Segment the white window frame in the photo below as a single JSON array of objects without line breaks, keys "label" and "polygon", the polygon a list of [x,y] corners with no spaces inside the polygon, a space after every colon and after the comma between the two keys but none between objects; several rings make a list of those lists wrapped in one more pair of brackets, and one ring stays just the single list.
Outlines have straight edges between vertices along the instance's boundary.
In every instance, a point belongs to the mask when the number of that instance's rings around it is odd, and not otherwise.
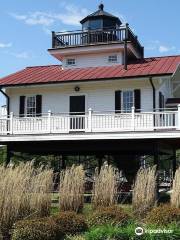
[{"label": "white window frame", "polygon": [[[135,102],[134,95],[134,90],[123,90],[121,96],[121,106],[122,112],[127,113],[131,112],[131,110],[134,105],[134,100]],[[126,105],[131,104],[131,107],[129,108],[124,108],[124,94],[128,93],[128,92],[132,93],[132,101],[129,101],[129,103],[126,103]],[[126,99],[128,99],[127,96]]]},{"label": "white window frame", "polygon": [[109,55],[108,58],[108,63],[117,63],[118,62],[118,58],[117,54],[113,54],[115,55]]},{"label": "white window frame", "polygon": [[74,58],[67,58],[66,61],[66,66],[75,66],[76,64],[76,59]]},{"label": "white window frame", "polygon": [[[25,112],[27,117],[35,117],[36,115],[36,95],[30,95],[32,96],[28,96],[26,97],[25,106]],[[34,106],[28,106],[28,102],[30,98],[33,99],[34,99]],[[34,109],[34,112],[30,113],[28,113],[28,109]]]}]

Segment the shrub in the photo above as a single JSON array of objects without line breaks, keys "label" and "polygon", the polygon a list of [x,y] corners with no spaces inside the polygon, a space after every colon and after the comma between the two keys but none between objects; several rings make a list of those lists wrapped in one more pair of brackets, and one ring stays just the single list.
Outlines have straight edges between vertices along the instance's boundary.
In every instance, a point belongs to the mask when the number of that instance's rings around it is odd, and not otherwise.
[{"label": "shrub", "polygon": [[85,235],[85,239],[88,240],[106,240],[104,239],[113,240],[119,240],[140,239],[135,235],[134,231],[135,229],[134,225],[129,225],[128,227],[124,228],[120,228],[117,226],[107,225],[103,225],[105,226],[101,226],[94,228],[93,228],[88,232]]},{"label": "shrub", "polygon": [[66,240],[85,240],[85,237],[81,235],[73,236],[74,235],[70,235],[66,237]]},{"label": "shrub", "polygon": [[30,220],[26,220],[17,222],[14,227],[12,236],[12,240],[54,240],[56,239],[57,229],[55,222],[52,219],[48,218],[43,218],[45,219]]},{"label": "shrub", "polygon": [[180,224],[180,209],[178,209],[167,204],[162,204],[164,205],[161,205],[152,209],[148,214],[146,218],[146,221],[149,223],[160,225],[166,225],[173,222],[179,222]]},{"label": "shrub", "polygon": [[83,232],[87,230],[87,225],[85,220],[83,216],[84,215],[77,214],[74,212],[62,212],[58,214],[60,215],[54,217],[54,220],[57,225],[59,232],[65,235],[72,234],[72,235],[74,234]]},{"label": "shrub", "polygon": [[157,197],[157,188],[156,177],[157,179],[156,172],[156,166],[155,166],[145,169],[139,169],[138,173],[137,174],[133,190],[133,194],[132,199],[133,208],[135,212],[136,213],[140,215],[145,213],[152,208],[155,204]]},{"label": "shrub", "polygon": [[[145,229],[151,232],[149,233],[143,234],[143,235],[145,239],[146,240],[178,240],[180,239],[180,230],[177,224],[169,224],[167,225],[163,228],[156,224],[155,225],[149,224],[151,225],[147,225],[146,224]],[[159,231],[162,231],[165,230],[167,231],[163,233]],[[155,232],[152,232],[153,231]]]},{"label": "shrub", "polygon": [[116,207],[108,207],[106,208],[101,208],[96,210],[88,219],[88,224],[90,227],[95,226],[107,224],[115,225],[119,225],[120,226],[124,225],[131,220],[130,214],[129,216],[122,208]]},{"label": "shrub", "polygon": [[108,166],[105,162],[100,171],[100,174],[96,168],[95,177],[95,181],[93,186],[93,190],[92,203],[94,208],[102,207],[106,207],[115,205],[117,203],[118,193],[118,186],[117,181],[119,178],[119,174],[118,169],[117,169],[110,165]]},{"label": "shrub", "polygon": [[[85,240],[131,240],[140,240],[138,239],[147,240],[174,240],[179,240],[180,234],[178,227],[171,225],[168,226],[164,229],[168,230],[172,230],[172,233],[150,233],[144,232],[144,234],[138,237],[135,233],[135,229],[137,226],[133,224],[130,224],[125,227],[123,227],[119,228],[118,226],[106,225],[90,229],[90,231],[86,233],[85,234]],[[154,230],[156,230],[160,228],[157,226],[145,226],[145,229]]]},{"label": "shrub", "polygon": [[61,172],[60,177],[60,192],[59,190],[60,198],[60,210],[65,211],[72,211],[79,212],[83,208],[84,200],[84,191],[85,173],[82,166],[83,165],[77,166],[73,165],[72,167]]},{"label": "shrub", "polygon": [[6,167],[0,167],[0,230],[5,238],[9,239],[10,235],[9,233],[14,223],[18,220],[32,216],[36,215],[39,216],[48,214],[51,205],[50,201],[51,197],[49,193],[51,191],[52,181],[52,171],[40,168],[35,170],[32,163],[26,163],[15,167],[11,166]]},{"label": "shrub", "polygon": [[173,185],[171,197],[171,205],[175,207],[180,208],[180,166],[176,171],[175,176],[173,181]]}]

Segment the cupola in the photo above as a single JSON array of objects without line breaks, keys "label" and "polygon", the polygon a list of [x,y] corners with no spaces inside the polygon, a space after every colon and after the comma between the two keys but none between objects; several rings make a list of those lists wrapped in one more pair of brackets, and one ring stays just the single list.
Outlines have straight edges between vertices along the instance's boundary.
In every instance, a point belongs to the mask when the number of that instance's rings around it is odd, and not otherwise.
[{"label": "cupola", "polygon": [[124,68],[127,69],[127,66],[130,61],[136,59],[142,59],[144,55],[144,50],[139,41],[136,35],[133,33],[128,24],[123,25],[121,21],[118,17],[113,15],[109,13],[104,10],[104,5],[101,3],[98,8],[98,10],[82,19],[80,22],[83,28],[79,30],[60,32],[52,32],[52,48],[48,50],[50,54],[62,62],[63,68],[81,68],[85,67],[108,66],[118,64],[124,64]]},{"label": "cupola", "polygon": [[80,21],[80,22],[82,25],[82,29],[85,30],[106,29],[114,29],[120,27],[120,26],[122,23],[119,18],[105,11],[104,10],[104,6],[105,5],[101,4],[99,5],[99,9],[95,12],[89,15]]}]

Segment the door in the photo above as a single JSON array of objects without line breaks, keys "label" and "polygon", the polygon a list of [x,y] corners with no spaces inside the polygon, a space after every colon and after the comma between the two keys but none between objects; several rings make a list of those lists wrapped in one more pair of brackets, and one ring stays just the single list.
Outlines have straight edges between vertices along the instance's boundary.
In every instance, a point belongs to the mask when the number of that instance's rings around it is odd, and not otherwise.
[{"label": "door", "polygon": [[71,116],[70,117],[70,130],[73,131],[81,131],[85,130],[85,96],[83,95],[79,96],[70,96],[70,115],[73,115]]}]

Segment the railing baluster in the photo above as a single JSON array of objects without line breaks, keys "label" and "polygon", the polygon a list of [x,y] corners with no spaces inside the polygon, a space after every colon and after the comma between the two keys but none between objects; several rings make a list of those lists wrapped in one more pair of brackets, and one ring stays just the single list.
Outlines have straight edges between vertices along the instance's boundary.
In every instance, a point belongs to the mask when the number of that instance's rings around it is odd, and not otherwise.
[{"label": "railing baluster", "polygon": [[3,118],[0,119],[0,134],[8,134],[6,133],[15,134],[41,134],[45,132],[51,133],[62,133],[67,132],[70,128],[70,131],[84,131],[91,132],[95,131],[99,132],[114,131],[134,131],[145,130],[152,131],[155,129],[180,129],[180,105],[177,111],[147,112],[135,113],[133,107],[131,113],[119,113],[117,114],[113,112],[111,113],[92,113],[92,109],[88,109],[88,114],[82,115],[67,115],[63,114],[59,115],[52,115],[50,111],[45,116],[37,117],[30,116],[22,117],[17,117],[12,115],[12,112],[9,117]]}]

